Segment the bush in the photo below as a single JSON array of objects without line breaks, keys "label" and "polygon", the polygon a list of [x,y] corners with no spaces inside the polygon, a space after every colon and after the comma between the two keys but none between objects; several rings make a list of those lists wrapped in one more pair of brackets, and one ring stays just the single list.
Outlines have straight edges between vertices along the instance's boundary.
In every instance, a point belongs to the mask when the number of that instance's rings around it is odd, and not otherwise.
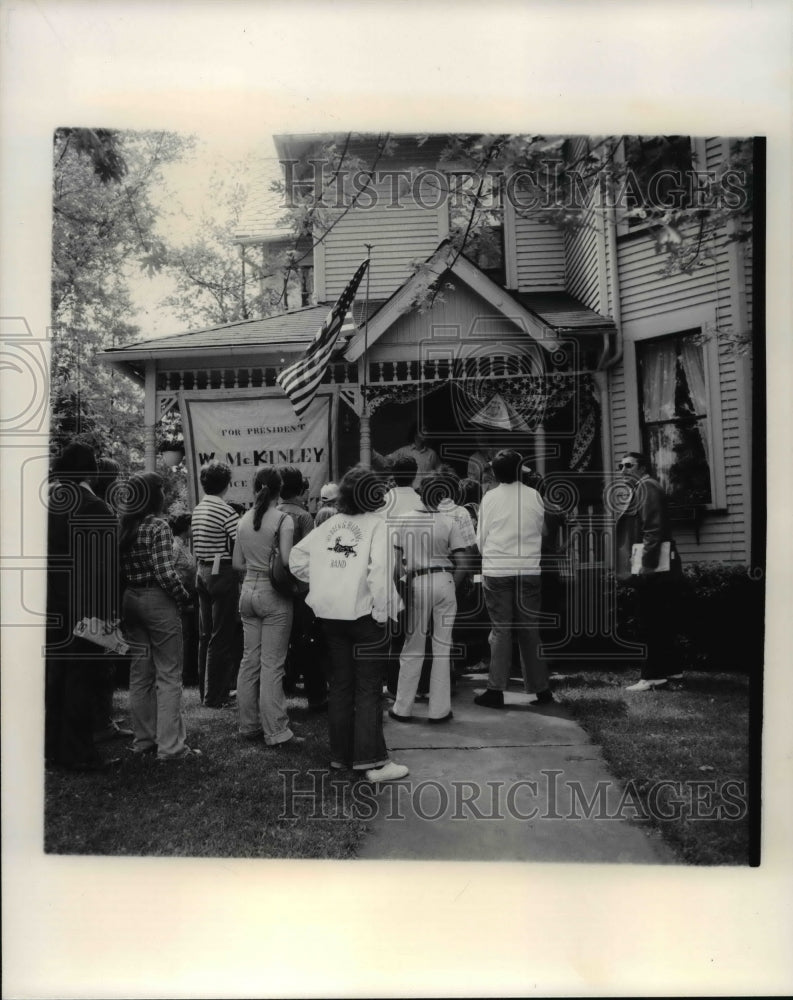
[{"label": "bush", "polygon": [[[715,563],[696,563],[685,566],[676,620],[669,625],[676,630],[680,646],[683,669],[740,671],[747,672],[761,667],[763,655],[764,617],[764,585],[762,579],[752,579],[746,566]],[[617,584],[617,593],[620,637],[629,641],[638,639],[635,589],[629,584]]]}]

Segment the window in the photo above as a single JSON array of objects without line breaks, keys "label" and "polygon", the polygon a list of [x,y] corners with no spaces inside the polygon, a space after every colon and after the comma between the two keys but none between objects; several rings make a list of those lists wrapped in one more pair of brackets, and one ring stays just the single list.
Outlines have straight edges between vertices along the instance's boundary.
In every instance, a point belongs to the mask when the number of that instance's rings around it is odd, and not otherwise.
[{"label": "window", "polygon": [[649,458],[657,478],[675,505],[710,505],[715,501],[712,475],[711,434],[704,351],[699,329],[678,334],[637,344],[637,352],[643,449]]},{"label": "window", "polygon": [[691,180],[693,163],[691,139],[687,136],[625,136],[625,166],[627,171],[624,192],[624,208],[628,210],[647,209],[648,217],[628,215],[625,221],[629,230],[645,225],[652,217],[653,212],[684,209],[691,206]]},{"label": "window", "polygon": [[482,184],[480,174],[449,172],[449,222],[451,231],[458,231],[461,236],[467,232],[464,254],[501,286],[505,283],[503,186],[501,176],[498,172],[487,172]]}]

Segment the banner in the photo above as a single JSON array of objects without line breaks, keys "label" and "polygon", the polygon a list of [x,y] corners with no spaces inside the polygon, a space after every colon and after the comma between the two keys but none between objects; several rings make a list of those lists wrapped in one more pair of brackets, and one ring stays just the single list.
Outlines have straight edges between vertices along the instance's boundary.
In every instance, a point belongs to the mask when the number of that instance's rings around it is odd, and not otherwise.
[{"label": "banner", "polygon": [[334,387],[322,387],[301,419],[297,418],[290,402],[279,389],[245,389],[190,392],[179,392],[179,403],[185,440],[190,499],[193,506],[203,495],[199,479],[201,466],[214,459],[229,464],[232,469],[231,485],[226,500],[249,507],[253,501],[253,483],[257,470],[264,466],[296,466],[309,482],[309,509],[313,511],[317,506],[322,485],[333,479],[336,473],[335,434],[338,389]]}]

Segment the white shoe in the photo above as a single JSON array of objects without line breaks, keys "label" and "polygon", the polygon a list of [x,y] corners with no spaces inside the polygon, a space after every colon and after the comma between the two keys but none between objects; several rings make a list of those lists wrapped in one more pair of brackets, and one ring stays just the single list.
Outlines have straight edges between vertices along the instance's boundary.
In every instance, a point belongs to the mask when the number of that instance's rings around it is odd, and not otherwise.
[{"label": "white shoe", "polygon": [[375,783],[398,780],[405,777],[409,774],[409,769],[404,765],[390,761],[379,768],[367,770],[365,774],[368,781]]},{"label": "white shoe", "polygon": [[642,692],[662,687],[667,684],[667,678],[661,678],[659,679],[641,679],[636,683],[625,688],[626,691],[637,692]]},{"label": "white shoe", "polygon": [[678,681],[683,681],[684,677],[682,672],[671,675],[668,676],[667,680]]}]

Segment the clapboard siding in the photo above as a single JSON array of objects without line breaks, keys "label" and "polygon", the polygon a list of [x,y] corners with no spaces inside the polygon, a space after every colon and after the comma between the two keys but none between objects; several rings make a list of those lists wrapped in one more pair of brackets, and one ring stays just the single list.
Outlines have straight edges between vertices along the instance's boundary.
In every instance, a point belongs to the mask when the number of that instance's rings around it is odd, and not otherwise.
[{"label": "clapboard siding", "polygon": [[365,244],[372,243],[369,298],[387,299],[410,277],[416,263],[424,260],[432,254],[445,234],[444,206],[436,209],[425,208],[406,194],[401,197],[402,209],[389,209],[389,189],[386,183],[377,186],[378,204],[372,208],[354,207],[341,217],[324,241],[324,272],[325,282],[322,296],[327,302],[338,297],[367,253]]},{"label": "clapboard siding", "polygon": [[541,367],[543,351],[522,327],[496,312],[488,303],[459,280],[454,280],[454,293],[446,291],[444,301],[438,301],[431,310],[422,313],[412,309],[400,317],[366,352],[371,362],[401,360],[431,360],[435,358],[477,355],[490,357],[491,353],[520,353],[524,351],[536,356]]},{"label": "clapboard siding", "polygon": [[539,221],[535,218],[527,218],[515,217],[515,245],[518,291],[529,292],[543,290],[565,290],[565,247],[563,233],[556,227]]},{"label": "clapboard siding", "polygon": [[601,308],[598,263],[598,245],[599,235],[595,224],[597,219],[592,211],[586,214],[583,226],[568,235],[566,241],[566,284],[567,290],[589,308],[598,312]]},{"label": "clapboard siding", "polygon": [[[707,245],[713,259],[693,274],[664,275],[660,272],[666,258],[656,252],[656,240],[651,232],[633,234],[618,241],[617,275],[624,336],[629,344],[638,343],[650,335],[660,336],[700,327],[708,340],[709,377],[717,383],[718,409],[710,414],[715,446],[721,437],[721,448],[713,458],[723,467],[724,509],[707,511],[699,528],[699,542],[692,524],[682,521],[674,522],[674,533],[684,562],[705,561],[747,563],[749,556],[747,457],[743,452],[746,415],[735,352],[721,335],[730,336],[743,324],[740,296],[745,291],[750,309],[751,298],[751,255],[745,252],[737,270],[731,266],[732,245],[725,230]],[[612,449],[614,462],[634,443],[639,426],[637,372],[632,348],[610,376]],[[710,139],[698,143],[704,154],[704,163],[698,163],[699,169],[719,170],[726,146],[721,139]],[[606,270],[610,278],[613,262],[606,253]],[[569,265],[568,277],[578,273],[573,265]],[[745,282],[746,289],[735,286]]]},{"label": "clapboard siding", "polygon": [[720,310],[730,310],[729,284],[730,280],[726,237],[723,233],[711,248],[715,260],[691,274],[664,275],[662,269],[666,258],[656,252],[656,240],[651,234],[643,233],[620,241],[618,248],[618,259],[622,320],[626,323],[663,312],[670,312],[683,307],[691,307],[718,302]]}]

